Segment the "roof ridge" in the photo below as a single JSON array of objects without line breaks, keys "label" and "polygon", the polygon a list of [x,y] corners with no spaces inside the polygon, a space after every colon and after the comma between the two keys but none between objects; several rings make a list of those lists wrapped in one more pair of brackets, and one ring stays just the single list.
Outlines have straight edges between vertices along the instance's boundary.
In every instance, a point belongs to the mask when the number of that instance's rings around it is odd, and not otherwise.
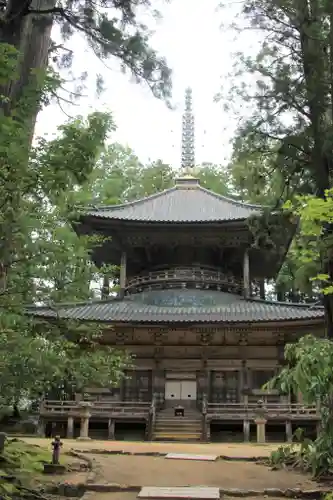
[{"label": "roof ridge", "polygon": [[267,299],[253,298],[250,297],[243,300],[247,301],[265,304],[289,307],[295,307],[307,309],[323,309],[324,307],[323,305],[319,305],[318,302],[308,303],[300,303],[283,301],[265,300]]},{"label": "roof ridge", "polygon": [[[139,205],[143,203],[157,198],[174,191],[182,190],[186,191],[189,189],[180,185],[174,185],[174,186],[141,198],[125,202],[125,203],[110,205],[95,205],[91,204],[90,206],[84,207],[89,210],[92,209],[101,211],[114,210],[120,210],[132,206]],[[199,184],[196,187],[196,189],[200,190],[218,199],[232,204],[238,206],[246,208],[258,209],[271,208],[267,205],[254,204],[243,202],[227,196],[219,194],[214,191],[204,187]]]},{"label": "roof ridge", "polygon": [[[169,192],[177,190],[176,186],[172,186],[172,187],[165,189],[165,190],[154,193],[145,197],[129,201],[121,204],[107,205],[91,205],[92,208],[98,210],[111,210],[109,209],[115,210],[124,208],[142,203],[148,200],[151,200],[159,197]],[[89,209],[89,205],[87,208]]]},{"label": "roof ridge", "polygon": [[224,201],[230,202],[230,203],[248,208],[258,209],[269,208],[271,208],[267,205],[256,204],[252,204],[240,201],[215,192],[215,191],[211,190],[200,185],[197,188],[215,197]]}]

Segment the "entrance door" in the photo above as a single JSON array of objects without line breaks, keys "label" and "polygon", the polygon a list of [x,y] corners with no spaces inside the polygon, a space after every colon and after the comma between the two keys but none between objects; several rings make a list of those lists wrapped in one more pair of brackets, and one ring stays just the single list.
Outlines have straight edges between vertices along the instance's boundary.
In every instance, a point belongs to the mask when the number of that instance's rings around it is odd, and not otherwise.
[{"label": "entrance door", "polygon": [[[166,380],[165,389],[165,401],[172,401],[176,404],[181,404],[189,407],[190,402],[195,402],[197,398],[197,382],[194,380]],[[185,405],[186,400],[189,404]]]},{"label": "entrance door", "polygon": [[185,380],[180,382],[181,386],[180,397],[181,400],[196,400],[197,398],[197,382],[193,380]]},{"label": "entrance door", "polygon": [[165,386],[165,399],[168,400],[180,400],[181,398],[181,382],[179,381],[171,380],[167,380]]}]

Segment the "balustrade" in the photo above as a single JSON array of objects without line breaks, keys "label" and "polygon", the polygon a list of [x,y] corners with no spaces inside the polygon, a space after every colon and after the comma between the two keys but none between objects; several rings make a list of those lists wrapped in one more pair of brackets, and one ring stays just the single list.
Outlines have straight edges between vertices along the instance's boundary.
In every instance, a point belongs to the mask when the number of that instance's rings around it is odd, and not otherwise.
[{"label": "balustrade", "polygon": [[[320,417],[319,411],[317,405],[310,405],[308,406],[296,403],[295,404],[277,403],[265,403],[261,409],[265,414],[268,419],[287,418],[304,420],[309,419],[319,419]],[[215,419],[227,419],[234,420],[238,419],[251,420],[257,417],[258,410],[258,403],[252,403],[246,404],[242,403],[208,403],[207,408],[207,415],[210,420]]]},{"label": "balustrade", "polygon": [[178,284],[194,284],[199,288],[208,286],[214,288],[232,292],[241,293],[242,289],[242,284],[241,280],[237,280],[231,273],[225,273],[218,269],[212,268],[190,267],[179,267],[175,268],[159,270],[133,277],[127,280],[126,287],[126,291],[129,292],[149,287],[154,288],[162,286],[166,288],[175,286]]},{"label": "balustrade", "polygon": [[[151,402],[121,401],[114,402],[106,401],[101,401],[89,402],[89,411],[92,416],[124,416],[137,415],[154,420],[156,412],[156,400],[155,396]],[[258,404],[254,403],[207,403],[205,397],[202,406],[202,412],[209,420],[216,419],[243,420],[252,420],[257,417],[258,408]],[[268,419],[280,418],[293,419],[320,419],[320,414],[317,405],[311,405],[307,406],[299,403],[292,404],[280,403],[266,403],[262,409]],[[44,400],[41,405],[40,410],[40,414],[45,417],[50,416],[67,416],[82,412],[82,402],[72,401],[64,401]]]},{"label": "balustrade", "polygon": [[[90,412],[91,416],[96,416],[133,415],[133,414],[145,417],[149,415],[149,411],[151,406],[151,402],[121,401],[96,401],[92,402],[90,399]],[[57,416],[64,416],[70,414],[81,413],[82,402],[78,403],[77,401],[62,401],[44,400],[41,405],[40,410],[40,414],[45,417],[54,415]]]}]

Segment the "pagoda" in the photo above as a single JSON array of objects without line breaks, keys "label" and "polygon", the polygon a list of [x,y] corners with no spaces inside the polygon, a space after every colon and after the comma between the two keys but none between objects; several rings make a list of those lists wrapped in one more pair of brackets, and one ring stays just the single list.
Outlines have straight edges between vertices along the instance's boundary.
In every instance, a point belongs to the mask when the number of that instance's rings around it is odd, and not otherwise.
[{"label": "pagoda", "polygon": [[[263,384],[275,374],[283,364],[284,345],[308,333],[324,335],[324,310],[320,307],[263,300],[263,282],[277,276],[296,228],[286,219],[280,226],[272,225],[270,237],[274,244],[269,251],[254,244],[254,237],[249,228],[249,219],[262,217],[265,207],[241,202],[215,193],[201,186],[194,174],[195,158],[195,140],[191,90],[187,88],[183,115],[181,172],[173,187],[148,197],[119,205],[91,207],[83,213],[75,227],[79,235],[95,234],[104,236],[104,243],[93,251],[92,258],[97,265],[112,264],[120,267],[119,291],[116,297],[110,297],[105,277],[103,299],[82,303],[40,307],[33,310],[35,316],[51,320],[56,317],[101,323],[104,332],[101,342],[133,353],[133,368],[118,387],[100,389],[88,387],[85,396],[79,395],[71,402],[44,402],[41,411],[42,422],[64,423],[68,437],[74,435],[76,418],[86,422],[78,431],[83,438],[95,424],[106,425],[109,438],[114,438],[121,423],[144,423],[146,439],[209,440],[213,426],[240,425],[246,440],[250,439],[251,430],[256,421],[258,400],[265,405],[264,423],[282,426],[289,440],[294,425],[300,422],[315,422],[319,419],[317,409],[303,406],[300,395],[284,395],[262,391]],[[81,416],[82,398],[91,402],[85,421]],[[257,298],[256,289],[261,289],[261,298]]]}]

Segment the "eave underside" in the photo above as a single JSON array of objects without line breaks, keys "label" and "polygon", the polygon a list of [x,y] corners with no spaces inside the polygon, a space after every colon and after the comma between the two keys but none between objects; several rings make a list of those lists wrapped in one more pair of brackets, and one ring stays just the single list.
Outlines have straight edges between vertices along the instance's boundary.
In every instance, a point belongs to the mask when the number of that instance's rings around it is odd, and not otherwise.
[{"label": "eave underside", "polygon": [[196,249],[196,254],[192,257],[202,265],[206,264],[218,266],[222,263],[226,263],[233,268],[235,276],[241,272],[243,254],[245,249],[249,249],[250,259],[250,272],[253,279],[274,278],[279,271],[293,236],[295,229],[294,225],[287,224],[271,235],[272,241],[274,246],[269,248],[258,248],[253,246],[254,242],[246,220],[223,223],[177,224],[159,224],[135,223],[124,221],[108,220],[90,217],[83,217],[79,223],[74,227],[79,235],[98,235],[105,239],[104,243],[97,245],[91,257],[98,266],[104,263],[119,265],[122,253],[127,252],[128,272],[129,276],[160,265],[169,261],[174,265],[183,265],[182,256],[187,256]]}]

